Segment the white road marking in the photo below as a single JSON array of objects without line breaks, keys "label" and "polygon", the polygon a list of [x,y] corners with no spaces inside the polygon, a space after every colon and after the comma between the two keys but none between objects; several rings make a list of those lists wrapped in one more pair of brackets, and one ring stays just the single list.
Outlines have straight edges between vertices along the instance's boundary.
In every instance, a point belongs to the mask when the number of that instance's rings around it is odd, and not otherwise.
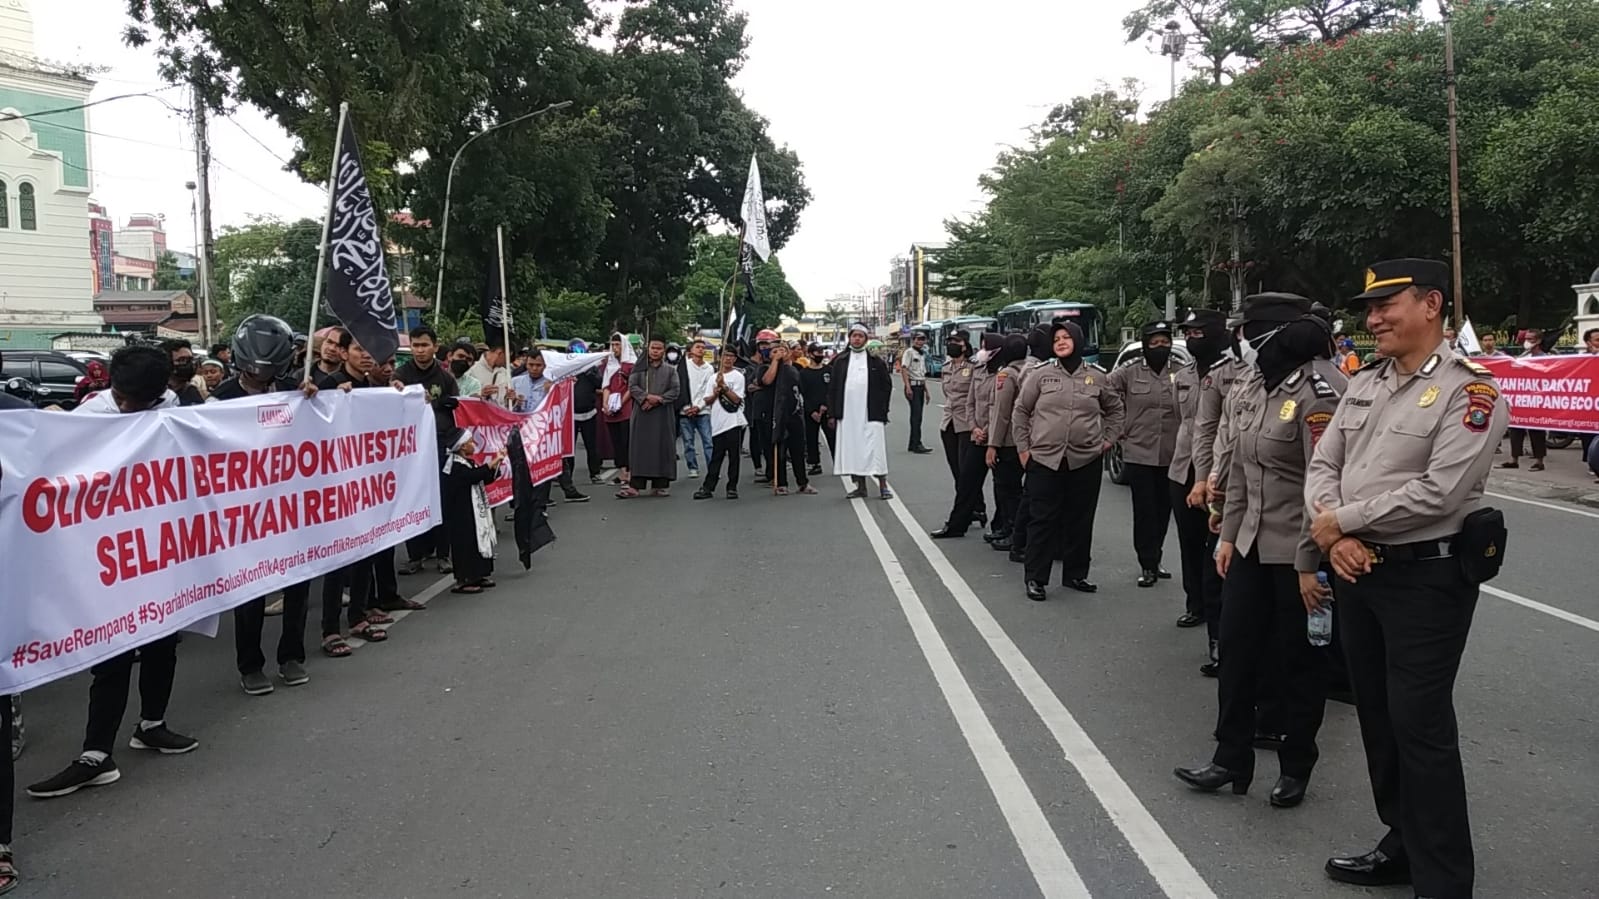
[{"label": "white road marking", "polygon": [[1590,518],[1599,519],[1599,512],[1576,508],[1570,506],[1513,496],[1485,490],[1485,495],[1494,498],[1552,510]]},{"label": "white road marking", "polygon": [[1077,771],[1166,895],[1182,899],[1215,899],[1215,893],[1128,786],[1115,769],[950,562],[926,534],[898,497],[889,502],[899,521],[1018,687],[1060,746],[1067,760]]},{"label": "white road marking", "polygon": [[1485,584],[1479,587],[1482,592],[1512,603],[1549,615],[1553,617],[1599,633],[1599,622],[1501,589]]},{"label": "white road marking", "polygon": [[1034,796],[959,668],[864,501],[850,501],[946,701],[983,774],[1044,898],[1090,899],[1089,892]]},{"label": "white road marking", "polygon": [[[455,582],[453,575],[445,575],[411,599],[425,605],[440,595]],[[364,647],[369,641],[352,635],[345,641],[354,649]],[[396,624],[413,613],[413,610],[401,610],[389,613]],[[393,625],[385,625],[385,630]]]}]

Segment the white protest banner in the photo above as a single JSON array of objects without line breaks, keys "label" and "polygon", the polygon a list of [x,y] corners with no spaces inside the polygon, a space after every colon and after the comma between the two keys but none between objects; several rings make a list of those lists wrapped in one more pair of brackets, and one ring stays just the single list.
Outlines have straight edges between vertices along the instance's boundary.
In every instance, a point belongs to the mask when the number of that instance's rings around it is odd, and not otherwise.
[{"label": "white protest banner", "polygon": [[326,391],[311,399],[292,393],[123,415],[82,415],[27,410],[0,412],[0,552],[5,560],[0,637],[0,694],[21,692],[77,671],[286,586],[335,570],[433,528],[440,518],[439,466],[432,414],[419,387],[402,393],[390,390]]}]

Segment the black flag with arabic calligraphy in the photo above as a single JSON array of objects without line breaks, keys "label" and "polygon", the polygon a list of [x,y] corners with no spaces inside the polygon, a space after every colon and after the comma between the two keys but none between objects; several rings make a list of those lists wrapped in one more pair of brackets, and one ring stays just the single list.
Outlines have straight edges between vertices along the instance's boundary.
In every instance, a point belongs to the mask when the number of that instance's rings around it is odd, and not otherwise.
[{"label": "black flag with arabic calligraphy", "polygon": [[391,359],[398,348],[397,321],[390,281],[386,272],[384,247],[352,124],[345,119],[335,171],[328,244],[328,304],[335,316],[377,361]]}]

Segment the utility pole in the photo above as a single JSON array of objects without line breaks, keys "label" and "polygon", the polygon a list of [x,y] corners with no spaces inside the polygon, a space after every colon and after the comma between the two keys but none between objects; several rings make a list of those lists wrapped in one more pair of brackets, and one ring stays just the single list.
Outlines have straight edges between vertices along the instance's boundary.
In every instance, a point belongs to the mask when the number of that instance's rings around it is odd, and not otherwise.
[{"label": "utility pole", "polygon": [[201,80],[196,69],[191,87],[193,104],[197,166],[198,210],[200,245],[196,247],[198,286],[200,291],[199,314],[200,337],[207,350],[214,342],[214,309],[212,285],[213,248],[209,176],[210,156],[207,115],[199,85]]},{"label": "utility pole", "polygon": [[1451,23],[1451,13],[1447,0],[1440,0],[1439,5],[1444,25],[1450,191],[1451,212],[1453,323],[1458,330],[1464,321],[1464,312],[1459,184],[1459,169],[1457,123],[1456,82]]},{"label": "utility pole", "polygon": [[[1166,23],[1161,41],[1161,54],[1170,58],[1170,101],[1175,101],[1177,85],[1176,71],[1178,63],[1185,51],[1187,36],[1182,33],[1180,24],[1173,20]],[[1166,274],[1165,318],[1169,321],[1176,319],[1176,304],[1177,296],[1171,267],[1168,263]]]}]

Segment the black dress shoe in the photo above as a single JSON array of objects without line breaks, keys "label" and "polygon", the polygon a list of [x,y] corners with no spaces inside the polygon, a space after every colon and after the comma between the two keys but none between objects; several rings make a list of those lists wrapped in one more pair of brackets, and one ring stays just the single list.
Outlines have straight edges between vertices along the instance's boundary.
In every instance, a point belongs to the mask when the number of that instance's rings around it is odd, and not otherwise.
[{"label": "black dress shoe", "polygon": [[956,531],[947,525],[931,532],[930,535],[933,539],[947,539],[963,537],[964,531]]},{"label": "black dress shoe", "polygon": [[1028,581],[1026,584],[1026,594],[1028,599],[1039,602],[1046,600],[1047,596],[1045,587],[1041,584],[1035,581]]},{"label": "black dress shoe", "polygon": [[1333,881],[1357,885],[1370,886],[1405,885],[1411,883],[1411,873],[1407,860],[1391,858],[1379,848],[1363,855],[1348,857],[1332,857],[1326,862],[1325,871]]},{"label": "black dress shoe", "polygon": [[818,464],[807,467],[807,476],[815,476],[822,475],[823,471],[822,466]]},{"label": "black dress shoe", "polygon": [[986,512],[980,511],[972,513],[972,522],[977,524],[981,527],[986,528],[989,520]]},{"label": "black dress shoe", "polygon": [[1210,763],[1198,767],[1174,769],[1174,774],[1178,779],[1198,790],[1205,792],[1217,792],[1221,787],[1231,784],[1232,792],[1239,795],[1246,794],[1252,781],[1252,772],[1235,771]]},{"label": "black dress shoe", "polygon": [[1252,740],[1253,748],[1269,751],[1278,751],[1285,741],[1287,735],[1256,731]]},{"label": "black dress shoe", "polygon": [[692,498],[695,500],[703,500],[712,498],[714,494],[713,491],[701,488],[694,493]]},{"label": "black dress shoe", "polygon": [[1170,579],[1173,577],[1172,573],[1164,569],[1157,566],[1154,570],[1155,573],[1158,578],[1163,580]]},{"label": "black dress shoe", "polygon": [[1009,534],[996,537],[990,544],[990,547],[997,551],[1009,551],[1013,549],[1013,544]]},{"label": "black dress shoe", "polygon": [[1097,585],[1083,578],[1070,578],[1063,581],[1063,585],[1078,592],[1089,593],[1093,593],[1097,592]]},{"label": "black dress shoe", "polygon": [[1203,625],[1205,623],[1203,618],[1186,612],[1176,620],[1176,626],[1180,628],[1191,628]]},{"label": "black dress shoe", "polygon": [[1137,586],[1141,588],[1147,588],[1152,587],[1156,584],[1158,576],[1153,570],[1146,569],[1140,575],[1137,580]]},{"label": "black dress shoe", "polygon": [[1297,778],[1284,775],[1280,777],[1270,794],[1269,799],[1271,805],[1279,808],[1290,808],[1298,806],[1303,801],[1308,783],[1308,778]]},{"label": "black dress shoe", "polygon": [[1220,663],[1216,661],[1210,661],[1199,666],[1199,671],[1204,677],[1211,678],[1218,678],[1220,670]]},{"label": "black dress shoe", "polygon": [[1011,562],[1020,564],[1025,562],[1025,555],[1023,551],[1012,548],[1008,552],[1008,558]]},{"label": "black dress shoe", "polygon": [[931,454],[933,450],[926,447],[913,447],[908,451],[914,454]]},{"label": "black dress shoe", "polygon": [[735,500],[739,498],[738,491],[734,488],[729,487],[725,493],[726,498],[730,500]]}]

